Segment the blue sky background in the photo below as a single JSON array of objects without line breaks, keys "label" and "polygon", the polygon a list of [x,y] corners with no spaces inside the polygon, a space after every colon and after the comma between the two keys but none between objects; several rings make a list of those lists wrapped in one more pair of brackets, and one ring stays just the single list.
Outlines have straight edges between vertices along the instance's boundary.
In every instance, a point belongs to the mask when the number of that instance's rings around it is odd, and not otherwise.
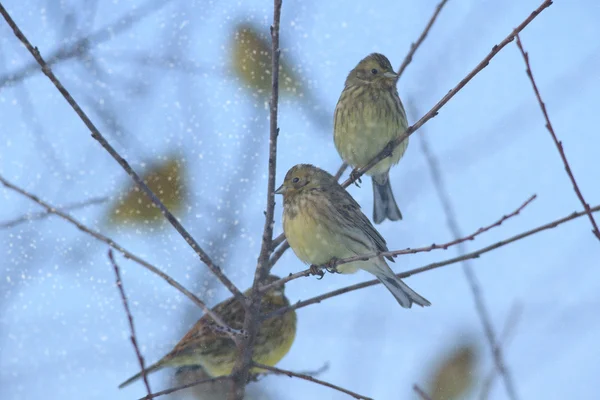
[{"label": "blue sky background", "polygon": [[[244,19],[263,25],[266,33],[272,17],[272,2],[136,1],[7,1],[2,3],[43,56],[150,4],[151,12],[122,32],[115,32],[91,50],[91,56],[59,62],[53,70],[106,136],[138,172],[156,158],[175,152],[184,157],[192,191],[182,222],[241,289],[250,285],[260,245],[266,186],[268,111],[262,100],[251,96],[229,70],[229,42],[234,24]],[[425,134],[438,160],[461,228],[467,234],[514,210],[534,192],[539,198],[519,216],[466,245],[471,251],[581,209],[544,122],[516,45],[510,44],[432,120],[413,136],[406,155],[390,176],[405,220],[377,226],[392,250],[450,241],[451,237],[418,138]],[[55,217],[0,231],[0,392],[3,399],[56,398],[65,399],[135,399],[145,394],[141,383],[119,391],[116,385],[139,369],[104,245]],[[523,310],[504,355],[521,399],[595,399],[600,355],[599,285],[600,247],[587,219],[582,218],[490,253],[473,262],[495,328],[500,332],[515,303]],[[459,264],[407,278],[407,283],[433,303],[432,308],[403,310],[382,287],[369,288],[298,310],[298,338],[279,366],[291,370],[315,370],[328,361],[330,368],[319,377],[375,399],[413,399],[412,384],[426,385],[437,358],[468,340],[475,342],[480,354],[473,373],[478,385],[493,365],[469,289]],[[130,179],[99,145],[45,76],[37,72],[18,83],[0,86],[0,174],[58,207],[97,196],[112,196]],[[600,203],[597,120],[600,60],[600,4],[590,0],[558,1],[525,29],[521,36],[557,135],[561,139],[579,185],[591,206]],[[281,29],[285,56],[302,70],[302,77],[331,116],[347,73],[368,52],[383,52],[397,67],[429,18],[437,1],[332,2],[284,2]],[[513,2],[450,0],[398,85],[401,97],[420,111],[409,120],[412,124],[465,76],[485,55],[540,4],[539,0]],[[150,363],[165,354],[202,313],[181,294],[136,264],[118,257],[144,357]],[[109,204],[72,212],[78,218],[170,274],[212,305],[227,297],[172,227],[156,231],[110,228],[103,223]],[[331,128],[317,125],[298,101],[284,97],[281,107],[277,182],[294,163],[309,162],[334,172],[341,163],[332,142]],[[342,394],[307,382],[271,376],[260,383],[271,399],[348,398]],[[292,302],[371,278],[362,273],[296,280],[286,287]],[[33,61],[3,21],[0,25],[0,81]],[[10,191],[1,189],[0,222],[38,210],[38,206]],[[457,255],[454,249],[401,257],[393,266],[398,272]],[[349,190],[369,216],[373,207],[369,181]],[[289,251],[272,272],[282,275],[305,268]],[[155,374],[150,380],[155,391],[168,387],[172,370]],[[495,383],[489,399],[507,399],[503,385]],[[280,233],[281,202],[276,209],[276,233]],[[480,398],[477,386],[467,398]]]}]

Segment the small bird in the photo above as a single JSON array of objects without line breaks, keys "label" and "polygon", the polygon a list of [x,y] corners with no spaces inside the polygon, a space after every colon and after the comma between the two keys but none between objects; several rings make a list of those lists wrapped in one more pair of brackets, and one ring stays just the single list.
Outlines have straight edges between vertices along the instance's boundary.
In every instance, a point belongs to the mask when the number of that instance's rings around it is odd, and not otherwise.
[{"label": "small bird", "polygon": [[[154,364],[145,369],[148,374],[166,367],[201,366],[212,378],[230,374],[236,361],[237,353],[237,348],[234,342],[208,315],[203,315],[180,341],[171,352]],[[296,330],[296,314],[293,310],[280,316],[270,318],[261,323],[254,347],[253,360],[258,363],[270,366],[277,364],[289,351],[295,338]],[[232,297],[215,306],[212,310],[232,329],[239,330],[243,328],[245,313],[244,306]],[[263,296],[261,303],[261,314],[268,314],[282,307],[290,306],[290,301],[284,296],[284,287],[280,286],[267,291]],[[141,378],[141,371],[118,386],[122,388]],[[265,281],[264,285],[280,280],[277,276],[269,275]],[[250,371],[257,374],[261,369],[254,369]],[[250,295],[250,288],[244,294]]]},{"label": "small bird", "polygon": [[[408,127],[407,117],[396,87],[397,77],[389,60],[383,54],[373,53],[362,59],[346,78],[345,85],[336,106],[334,116],[334,140],[336,148],[343,161],[355,168],[364,167],[382,151],[389,142],[401,136]],[[389,178],[389,171],[392,166],[398,163],[404,154],[408,144],[408,138],[392,151],[392,155],[382,160],[365,173],[372,177],[374,201],[373,220],[377,225],[387,219],[394,221],[402,219],[402,215],[395,201]]]},{"label": "small bird", "polygon": [[[274,192],[284,196],[283,227],[288,243],[299,259],[306,263],[314,265],[326,265],[335,260],[355,256],[388,251],[385,240],[362,212],[359,205],[331,174],[310,164],[300,164],[293,167],[287,172],[283,184]],[[394,274],[381,255],[365,261],[357,261],[339,265],[337,271],[343,273],[353,273],[361,269],[373,274],[392,294],[403,308],[410,308],[414,302],[421,306],[430,306],[430,302],[415,292]],[[393,258],[388,256],[389,260],[393,262]]]}]

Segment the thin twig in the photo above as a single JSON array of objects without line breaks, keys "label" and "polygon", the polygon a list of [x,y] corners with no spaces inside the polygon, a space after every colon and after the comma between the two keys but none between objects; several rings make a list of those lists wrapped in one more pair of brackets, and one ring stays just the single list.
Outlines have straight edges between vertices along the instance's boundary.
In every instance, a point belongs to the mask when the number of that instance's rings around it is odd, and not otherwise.
[{"label": "thin twig", "polygon": [[144,399],[151,399],[152,392],[149,383],[145,366],[144,359],[139,348],[137,341],[133,319],[125,293],[119,269],[114,257],[112,249],[108,249],[108,256],[114,270],[116,278],[116,284],[118,288],[128,320],[130,328],[130,338],[140,365],[142,376],[147,392],[148,396],[144,397]]},{"label": "thin twig", "polygon": [[[512,376],[505,363],[501,347],[498,345],[496,335],[492,324],[491,317],[487,309],[476,274],[468,260],[463,260],[462,265],[464,274],[470,288],[477,312],[485,333],[486,338],[488,343],[498,370],[502,375],[508,398],[512,400],[517,400],[518,397]],[[446,217],[446,223],[453,237],[458,238],[462,236],[460,228],[451,202],[447,194],[438,161],[430,150],[426,137],[422,132],[420,136],[421,149],[426,159],[434,186]],[[462,242],[458,242],[458,252],[461,256],[466,253],[466,249]]]},{"label": "thin twig", "polygon": [[140,189],[144,192],[161,211],[162,213],[171,224],[180,234],[212,272],[230,291],[239,301],[244,301],[245,297],[239,290],[225,275],[222,271],[210,258],[182,225],[148,187],[140,177],[131,167],[127,161],[121,157],[119,153],[112,147],[81,108],[71,95],[57,78],[42,57],[38,49],[33,47],[6,10],[0,2],[0,12],[9,25],[12,29],[15,35],[23,44],[37,61],[45,75],[49,78],[91,132],[94,139],[98,141],[103,148],[111,155],[136,183]]},{"label": "thin twig", "polygon": [[[0,229],[11,228],[26,222],[30,222],[36,220],[40,220],[54,214],[48,211],[43,211],[41,212],[33,213],[24,215],[8,221],[0,223]],[[79,202],[70,204],[60,208],[65,211],[71,211],[79,209],[84,208],[90,205],[102,204],[108,200],[108,197],[101,197],[97,198],[93,198]]]},{"label": "thin twig", "polygon": [[[452,246],[459,245],[464,242],[472,240],[479,235],[495,227],[499,226],[507,220],[517,215],[538,196],[534,194],[523,203],[515,210],[509,214],[503,216],[495,222],[487,226],[480,228],[472,234],[451,241],[443,244],[433,244],[429,246],[416,248],[410,248],[399,250],[359,255],[337,260],[327,265],[327,267],[332,267],[356,261],[365,261],[377,257],[385,257],[389,256],[396,257],[402,255],[412,254],[424,252],[428,252],[439,249],[445,250]],[[312,269],[309,269],[293,274],[264,286],[260,289],[263,293],[275,287],[281,286],[292,280],[312,275]],[[275,252],[277,254],[283,246]],[[276,258],[274,253],[272,259]]]},{"label": "thin twig", "polygon": [[432,400],[430,396],[422,389],[416,384],[414,384],[413,387],[413,389],[418,395],[421,399],[422,400]]},{"label": "thin twig", "polygon": [[224,376],[209,378],[199,380],[183,385],[157,392],[145,397],[138,399],[139,400],[143,400],[150,399],[173,393],[182,390],[199,385],[204,384],[210,383],[214,383],[225,380],[230,380],[231,376],[229,375]]},{"label": "thin twig", "polygon": [[[466,260],[479,258],[482,255],[489,252],[545,230],[551,229],[570,221],[587,215],[587,211],[580,211],[529,230],[469,253],[439,262],[429,264],[425,266],[401,273],[395,275],[402,279],[417,274]],[[283,307],[263,317],[263,320],[277,316],[296,309],[302,308],[345,293],[380,284],[379,280],[371,280],[332,291],[297,303],[289,307]],[[600,211],[600,204],[590,209],[591,213]],[[309,276],[309,273],[302,276]],[[304,271],[298,274],[304,274]]]},{"label": "thin twig", "polygon": [[283,241],[285,242],[274,252],[273,253],[269,261],[269,268],[272,268],[283,255],[290,247],[289,243],[287,241]]},{"label": "thin twig", "polygon": [[268,366],[263,364],[253,363],[255,367],[267,370],[275,374],[282,375],[286,375],[289,377],[294,377],[298,378],[331,388],[338,391],[342,392],[356,399],[363,400],[374,400],[370,398],[356,393],[325,381],[320,380],[309,375],[297,373],[290,371],[281,369],[274,367]]},{"label": "thin twig", "polygon": [[338,181],[346,170],[348,166],[348,164],[344,162],[343,162],[334,176],[337,182]]},{"label": "thin twig", "polygon": [[58,216],[70,223],[74,225],[80,230],[105,243],[122,254],[127,258],[132,260],[163,279],[170,285],[187,297],[207,314],[219,325],[228,332],[234,341],[237,340],[237,336],[243,335],[243,332],[237,331],[230,327],[200,299],[189,291],[174,279],[153,265],[130,252],[110,238],[100,233],[89,228],[66,213],[59,210],[55,207],[42,200],[37,196],[28,192],[21,188],[9,182],[0,175],[0,182],[6,187],[30,199],[46,209],[47,212]]},{"label": "thin twig", "polygon": [[435,106],[413,125],[408,128],[402,136],[392,141],[375,157],[365,166],[359,169],[355,169],[347,180],[343,182],[342,186],[347,187],[358,179],[380,161],[392,154],[393,149],[397,147],[405,140],[428,121],[437,115],[441,108],[452,98],[474,77],[485,68],[494,57],[507,45],[514,40],[515,36],[520,32],[544,10],[552,4],[552,0],[546,0],[535,10],[516,28],[503,40],[499,44],[494,46],[488,55],[464,78],[438,102]]},{"label": "thin twig", "polygon": [[[100,44],[108,40],[113,39],[121,33],[131,28],[134,24],[170,2],[172,0],[151,0],[135,8],[134,12],[130,12],[113,22],[86,36],[75,41],[68,45],[58,48],[46,57],[47,63],[50,67],[63,61],[78,57],[90,51],[93,46]],[[30,76],[35,72],[39,70],[37,62],[33,62],[16,71],[8,73],[0,77],[0,89],[6,85],[14,84]]]},{"label": "thin twig", "polygon": [[519,35],[516,35],[516,43],[523,57],[526,67],[526,71],[546,122],[545,126],[549,132],[556,146],[562,160],[566,172],[573,186],[574,191],[584,208],[588,212],[588,216],[592,226],[592,231],[598,240],[600,240],[600,231],[592,214],[590,211],[590,206],[585,200],[573,174],[568,161],[561,141],[557,137],[550,120],[547,110],[536,83],[530,65],[528,53],[524,49],[521,41]]},{"label": "thin twig", "polygon": [[398,70],[398,77],[395,79],[398,81],[406,68],[412,61],[414,55],[427,36],[430,30],[437,18],[442,9],[448,0],[442,0],[436,7],[434,12],[424,30],[419,37],[416,42],[413,42],[409,51]]},{"label": "thin twig", "polygon": [[[502,331],[498,340],[498,346],[502,346],[506,348],[510,337],[516,327],[522,312],[522,306],[518,303],[514,303],[510,310]],[[494,382],[499,372],[495,363],[494,366],[489,373],[486,379],[483,380],[480,397],[479,395],[480,400],[486,400],[488,397]]]},{"label": "thin twig", "polygon": [[268,172],[267,200],[261,248],[256,267],[252,289],[246,309],[244,321],[244,331],[247,335],[241,342],[238,358],[232,372],[232,385],[228,399],[233,400],[243,400],[245,393],[245,386],[248,380],[252,359],[254,344],[260,323],[260,304],[263,293],[258,289],[269,273],[269,260],[272,250],[275,201],[276,158],[277,154],[277,138],[279,133],[278,120],[279,71],[280,49],[279,38],[282,0],[273,0],[273,23],[270,29],[272,45],[270,120]]}]

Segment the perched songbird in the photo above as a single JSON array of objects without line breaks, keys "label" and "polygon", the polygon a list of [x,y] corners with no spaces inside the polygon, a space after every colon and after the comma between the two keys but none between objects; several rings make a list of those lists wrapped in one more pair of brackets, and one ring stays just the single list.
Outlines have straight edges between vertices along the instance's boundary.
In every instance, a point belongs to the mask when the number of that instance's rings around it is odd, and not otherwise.
[{"label": "perched songbird", "polygon": [[[389,142],[401,136],[406,130],[408,126],[406,114],[396,87],[397,76],[389,60],[383,54],[373,53],[361,60],[346,78],[345,85],[337,104],[334,115],[334,140],[336,148],[344,162],[355,168],[365,167]],[[389,179],[389,169],[400,161],[408,145],[408,137],[393,151],[391,156],[383,159],[366,173],[372,177],[374,200],[373,220],[377,225],[387,218],[393,221],[402,219],[402,215],[395,201]]]},{"label": "perched songbird", "polygon": [[[289,170],[281,187],[275,193],[284,195],[283,227],[287,240],[295,253],[303,262],[314,265],[326,265],[333,260],[348,258],[354,256],[388,251],[385,240],[362,212],[359,205],[331,174],[309,164],[299,164]],[[410,308],[413,302],[422,306],[429,306],[430,302],[415,292],[401,280],[395,276],[383,257],[379,256],[365,261],[358,261],[338,265],[337,270],[342,273],[354,273],[358,269],[362,269],[375,275],[395,297],[402,307]],[[394,261],[392,257],[387,257],[390,261]]]},{"label": "perched songbird", "polygon": [[[237,347],[229,335],[217,326],[208,315],[204,315],[180,341],[173,350],[156,363],[146,368],[147,374],[166,367],[200,366],[212,377],[224,376],[231,373],[237,356]],[[296,331],[296,315],[294,310],[280,316],[270,318],[262,322],[255,342],[253,360],[258,363],[273,366],[279,362],[288,352],[294,340]],[[242,330],[245,314],[244,306],[232,297],[216,305],[212,310],[230,327],[236,330]],[[289,301],[284,294],[284,287],[280,286],[267,291],[264,295],[261,302],[261,314],[268,314],[282,307],[289,306]],[[118,388],[123,388],[142,377],[141,372],[122,383]],[[265,284],[271,283],[281,279],[271,274],[266,280]],[[261,371],[256,369],[251,372],[257,373]],[[249,295],[250,288],[245,294]]]}]

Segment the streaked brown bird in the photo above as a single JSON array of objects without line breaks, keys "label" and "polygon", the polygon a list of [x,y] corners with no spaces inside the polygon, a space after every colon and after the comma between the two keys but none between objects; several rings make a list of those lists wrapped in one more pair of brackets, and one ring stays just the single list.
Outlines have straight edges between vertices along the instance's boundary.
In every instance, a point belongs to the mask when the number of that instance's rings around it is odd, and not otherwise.
[{"label": "streaked brown bird", "polygon": [[[274,192],[284,196],[283,226],[286,237],[291,247],[300,260],[306,263],[319,266],[326,265],[333,260],[388,251],[385,240],[362,212],[359,205],[331,174],[310,164],[300,164],[293,167],[287,172],[283,184]],[[394,274],[382,256],[378,256],[367,260],[341,264],[336,268],[340,273],[353,273],[361,269],[373,274],[392,294],[403,308],[410,308],[414,302],[422,307],[432,304],[413,290]],[[389,261],[394,261],[392,257],[387,257]]]},{"label": "streaked brown bird", "polygon": [[[212,377],[224,376],[230,374],[236,361],[237,353],[237,347],[228,334],[218,327],[208,315],[204,315],[177,344],[172,351],[154,364],[145,369],[148,374],[166,367],[200,366]],[[283,315],[270,318],[262,322],[254,346],[253,361],[264,365],[273,366],[279,362],[289,351],[295,338],[296,328],[296,314],[294,310]],[[216,305],[212,310],[230,327],[236,330],[242,330],[245,314],[244,306],[232,297]],[[261,314],[266,315],[282,307],[289,306],[291,302],[285,297],[283,286],[271,289],[264,294],[261,303]],[[118,386],[122,388],[141,378],[141,371]],[[270,274],[264,284],[273,283],[281,278]],[[261,370],[254,369],[250,371],[257,374]],[[244,294],[250,295],[250,288]]]},{"label": "streaked brown bird", "polygon": [[[401,136],[408,127],[407,117],[396,87],[397,77],[389,60],[383,54],[373,53],[362,59],[354,69],[348,74],[344,88],[337,103],[334,116],[334,140],[336,148],[344,162],[355,168],[364,167],[393,140]],[[377,225],[387,219],[394,221],[402,219],[402,215],[396,203],[389,179],[389,171],[392,166],[398,163],[404,154],[408,144],[408,137],[402,144],[394,149],[391,156],[383,159],[365,174],[372,176],[374,205],[373,220]]]}]

